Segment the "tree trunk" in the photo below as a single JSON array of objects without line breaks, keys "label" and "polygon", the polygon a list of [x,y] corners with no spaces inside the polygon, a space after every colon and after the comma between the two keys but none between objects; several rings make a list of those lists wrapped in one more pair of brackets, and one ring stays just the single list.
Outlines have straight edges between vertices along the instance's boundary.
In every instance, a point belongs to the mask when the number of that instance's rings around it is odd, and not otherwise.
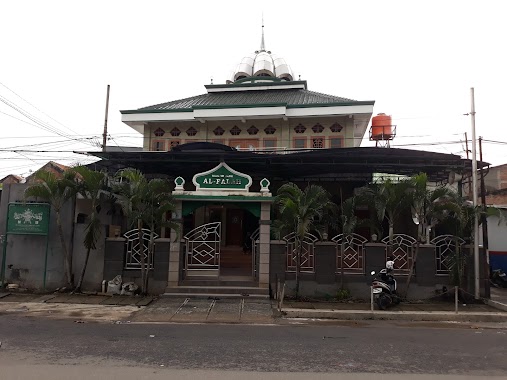
[{"label": "tree trunk", "polygon": [[[86,272],[87,266],[89,259],[91,248],[87,248],[85,259],[76,288],[75,287],[74,292],[81,292],[81,289],[84,278]],[[90,221],[93,221],[96,216],[95,212],[96,208],[95,202],[92,202],[92,213],[90,217]],[[93,223],[94,222],[90,222],[90,228],[92,227]]]},{"label": "tree trunk", "polygon": [[389,254],[392,254],[393,250],[393,246],[394,232],[394,223],[390,222],[389,223],[389,246],[390,246],[389,250]]},{"label": "tree trunk", "polygon": [[88,262],[90,254],[91,249],[89,248],[88,247],[86,254],[85,259],[77,285],[74,291],[75,293],[80,292],[81,292],[82,283],[84,278],[87,267]]},{"label": "tree trunk", "polygon": [[65,276],[66,274],[67,283],[70,288],[73,288],[72,273],[71,263],[65,240],[61,219],[60,211],[55,209],[56,213],[56,219],[58,231],[60,238],[64,260]]},{"label": "tree trunk", "polygon": [[409,273],[407,277],[405,292],[405,298],[409,297],[408,296],[408,292],[411,281],[416,263],[420,245],[420,239],[418,239],[416,245],[414,255],[410,269]]},{"label": "tree trunk", "polygon": [[296,299],[299,299],[300,276],[301,256],[301,242],[298,242],[296,237],[296,286],[295,284]]}]

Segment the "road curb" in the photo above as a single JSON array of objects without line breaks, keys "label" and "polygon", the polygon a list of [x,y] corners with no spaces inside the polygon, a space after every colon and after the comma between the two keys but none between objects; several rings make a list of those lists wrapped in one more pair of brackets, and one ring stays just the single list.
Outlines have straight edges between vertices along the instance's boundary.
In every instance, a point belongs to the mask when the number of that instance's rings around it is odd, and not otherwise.
[{"label": "road curb", "polygon": [[484,313],[476,312],[469,312],[456,314],[451,312],[414,312],[398,311],[394,312],[386,311],[364,311],[356,310],[352,311],[334,310],[319,310],[297,309],[283,309],[282,312],[285,318],[327,319],[348,320],[389,320],[412,321],[472,322],[507,322],[507,313],[495,312],[488,312]]},{"label": "road curb", "polygon": [[486,302],[486,304],[490,306],[503,311],[507,311],[507,305],[503,303],[489,299],[487,299]]}]

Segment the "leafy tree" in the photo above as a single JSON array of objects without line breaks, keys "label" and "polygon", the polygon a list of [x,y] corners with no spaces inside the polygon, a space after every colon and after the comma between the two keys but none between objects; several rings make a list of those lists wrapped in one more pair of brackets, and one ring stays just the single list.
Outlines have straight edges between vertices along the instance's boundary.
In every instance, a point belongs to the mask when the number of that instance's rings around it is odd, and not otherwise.
[{"label": "leafy tree", "polygon": [[91,212],[87,219],[85,230],[85,235],[83,243],[85,248],[87,249],[85,259],[77,285],[74,291],[77,292],[81,291],[82,284],[86,271],[91,250],[95,250],[98,241],[101,235],[101,224],[99,215],[100,209],[101,199],[108,196],[110,192],[110,182],[107,173],[95,171],[83,166],[72,169],[77,174],[75,177],[75,192],[80,194],[86,199],[91,200]]},{"label": "leafy tree", "polygon": [[[154,232],[157,227],[167,227],[175,230],[179,230],[179,225],[173,222],[165,220],[167,213],[172,213],[175,209],[169,182],[162,179],[155,179],[149,180],[144,176],[142,172],[136,169],[128,168],[118,172],[116,176],[117,182],[114,187],[114,191],[117,197],[117,201],[126,216],[131,227],[137,226],[138,232],[139,246],[142,247],[143,226],[145,225],[151,230],[148,251],[148,260],[153,256],[154,244]],[[141,253],[141,269],[142,293],[146,295],[148,288],[148,274],[150,262],[146,263],[145,257]]]},{"label": "leafy tree", "polygon": [[323,222],[325,215],[336,206],[330,201],[330,197],[328,192],[320,186],[316,185],[308,185],[303,192],[295,183],[288,183],[281,186],[278,190],[275,202],[278,208],[279,216],[273,227],[280,233],[294,233],[295,237],[296,267],[296,297],[299,297],[302,245],[306,234],[311,231],[315,231],[320,234],[323,232],[324,226]]},{"label": "leafy tree", "polygon": [[74,185],[75,173],[71,171],[65,171],[62,178],[58,178],[54,173],[48,171],[40,170],[34,174],[35,183],[31,184],[24,192],[25,199],[32,197],[44,199],[48,202],[55,213],[58,232],[60,239],[64,260],[64,270],[68,287],[73,289],[72,262],[72,258],[70,254],[65,240],[61,217],[61,212],[66,203],[75,196]]}]

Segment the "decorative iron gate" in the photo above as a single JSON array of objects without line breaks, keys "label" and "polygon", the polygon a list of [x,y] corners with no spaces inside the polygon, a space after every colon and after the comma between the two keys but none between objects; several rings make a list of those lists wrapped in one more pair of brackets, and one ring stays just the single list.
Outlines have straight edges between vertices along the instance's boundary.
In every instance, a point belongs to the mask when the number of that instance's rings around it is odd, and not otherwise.
[{"label": "decorative iron gate", "polygon": [[[355,274],[364,274],[364,255],[365,247],[364,245],[367,241],[367,239],[360,235],[354,233],[350,234],[340,234],[332,238],[331,240],[336,243],[336,268],[337,272],[341,272]],[[343,256],[342,253],[342,248],[343,250]]]},{"label": "decorative iron gate", "polygon": [[435,245],[436,274],[448,274],[453,268],[459,260],[461,252],[462,246],[465,242],[464,240],[459,237],[451,235],[442,235],[433,239],[430,243]]},{"label": "decorative iron gate", "polygon": [[315,273],[315,243],[319,239],[314,235],[308,232],[301,242],[299,238],[295,233],[291,233],[283,238],[286,242],[287,272],[295,272],[297,267],[297,247],[301,245],[300,270],[302,272]]},{"label": "decorative iron gate", "polygon": [[[125,233],[124,236],[126,239],[126,252],[125,269],[141,269],[141,263],[144,256],[145,267],[149,269],[153,269],[153,252],[149,250],[151,230],[142,228],[141,241],[139,239],[139,229],[134,229]],[[159,234],[153,233],[154,239],[158,238]],[[154,249],[153,245],[152,249]]]},{"label": "decorative iron gate", "polygon": [[259,255],[260,233],[260,228],[257,228],[252,234],[250,238],[251,240],[252,263],[252,276],[257,279],[257,267]]},{"label": "decorative iron gate", "polygon": [[392,242],[392,246],[390,250],[390,245],[389,236],[385,237],[382,241],[386,246],[386,260],[387,256],[391,255],[394,262],[394,273],[401,274],[408,274],[412,265],[415,247],[416,243],[417,243],[416,239],[411,236],[403,234],[394,234]]},{"label": "decorative iron gate", "polygon": [[215,276],[219,276],[220,266],[221,227],[221,222],[214,222],[199,226],[188,233],[184,236],[185,242],[185,268],[187,276],[197,275],[204,276],[208,275]]}]

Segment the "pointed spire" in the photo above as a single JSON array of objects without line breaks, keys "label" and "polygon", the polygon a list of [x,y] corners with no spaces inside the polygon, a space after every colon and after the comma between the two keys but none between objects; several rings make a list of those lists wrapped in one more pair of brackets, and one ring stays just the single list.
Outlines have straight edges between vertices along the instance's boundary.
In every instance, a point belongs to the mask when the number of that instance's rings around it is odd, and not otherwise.
[{"label": "pointed spire", "polygon": [[261,45],[260,50],[261,52],[265,51],[265,47],[264,32],[264,25],[263,14],[262,16],[262,32]]}]

